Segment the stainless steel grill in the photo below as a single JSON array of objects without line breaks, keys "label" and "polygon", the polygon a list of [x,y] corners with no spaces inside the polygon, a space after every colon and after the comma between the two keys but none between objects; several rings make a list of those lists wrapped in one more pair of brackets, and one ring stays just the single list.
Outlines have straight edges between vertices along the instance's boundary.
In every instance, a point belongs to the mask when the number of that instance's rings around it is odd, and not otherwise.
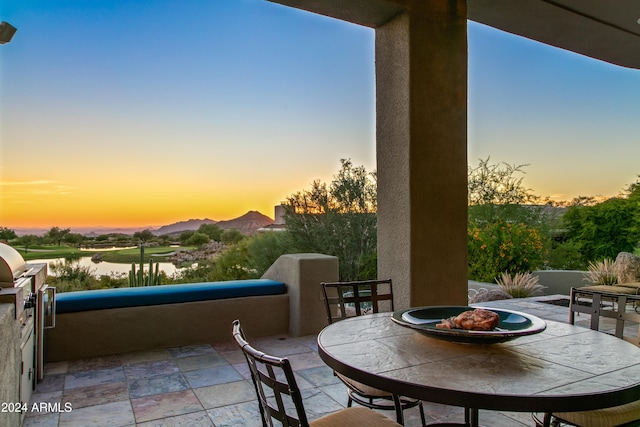
[{"label": "stainless steel grill", "polygon": [[10,246],[5,244],[0,244],[0,288],[12,287],[16,287],[16,280],[24,274],[27,270],[27,264],[19,252]]},{"label": "stainless steel grill", "polygon": [[6,244],[0,242],[0,303],[9,303],[15,306],[15,319],[19,324],[20,335],[19,339],[21,356],[21,382],[19,386],[20,400],[25,403],[29,402],[37,381],[42,379],[44,372],[43,367],[44,363],[43,344],[44,328],[55,327],[55,288],[46,286],[47,264],[27,264],[18,251]]}]

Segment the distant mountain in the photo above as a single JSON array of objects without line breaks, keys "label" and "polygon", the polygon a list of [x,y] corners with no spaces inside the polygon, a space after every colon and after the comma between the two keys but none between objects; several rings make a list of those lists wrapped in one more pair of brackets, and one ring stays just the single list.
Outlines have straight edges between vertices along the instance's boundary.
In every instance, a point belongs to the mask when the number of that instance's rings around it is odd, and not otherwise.
[{"label": "distant mountain", "polygon": [[203,224],[215,224],[223,230],[236,229],[242,233],[248,235],[254,234],[259,229],[274,222],[272,219],[256,211],[250,211],[245,214],[235,219],[222,221],[216,221],[209,219],[192,219],[164,226],[152,231],[156,235],[175,235],[190,230],[197,230]]},{"label": "distant mountain", "polygon": [[250,235],[254,233],[259,229],[268,225],[273,224],[274,221],[270,218],[256,211],[250,211],[238,218],[226,221],[221,221],[215,224],[223,230],[236,229],[244,234]]},{"label": "distant mountain", "polygon": [[[254,233],[259,229],[273,223],[272,219],[256,211],[250,211],[245,214],[235,219],[223,221],[217,221],[209,219],[192,219],[158,227],[113,228],[103,227],[71,227],[71,232],[85,235],[89,237],[93,237],[106,234],[117,233],[132,235],[136,232],[142,231],[148,229],[155,235],[178,235],[185,231],[192,230],[196,230],[203,224],[215,224],[224,230],[231,229],[236,229],[244,234],[249,235]],[[43,235],[51,229],[49,228],[18,228],[14,230],[18,236],[28,234]]]},{"label": "distant mountain", "polygon": [[[122,234],[131,235],[137,232],[147,229],[154,230],[153,226],[139,227],[123,228],[109,227],[95,226],[93,227],[69,227],[72,233],[81,234],[88,237],[95,237],[99,235],[110,234]],[[48,232],[52,227],[44,228],[15,228],[13,229],[19,237],[21,236],[30,234],[40,236],[42,236]],[[68,227],[59,227],[63,229]]]},{"label": "distant mountain", "polygon": [[182,221],[172,224],[163,226],[155,230],[152,230],[153,234],[158,235],[169,235],[183,233],[181,232],[192,230],[196,230],[203,224],[216,224],[217,222],[213,220],[204,218],[206,219],[190,219],[186,221]]}]

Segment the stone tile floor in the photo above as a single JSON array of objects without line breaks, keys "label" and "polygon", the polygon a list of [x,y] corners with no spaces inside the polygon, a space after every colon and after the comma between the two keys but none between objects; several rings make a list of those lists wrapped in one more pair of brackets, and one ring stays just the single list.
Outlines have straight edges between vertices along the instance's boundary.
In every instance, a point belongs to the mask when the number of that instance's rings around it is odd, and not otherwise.
[{"label": "stone tile floor", "polygon": [[[255,393],[243,355],[233,341],[221,343],[205,344],[47,364],[44,380],[38,384],[30,405],[44,403],[59,404],[60,412],[28,412],[23,427],[140,427],[261,426]],[[253,346],[273,355],[289,357],[295,372],[309,417],[313,419],[338,410],[347,405],[346,389],[317,355],[316,336],[293,338],[283,336],[250,340]],[[568,308],[537,302],[531,299],[521,299],[486,303],[497,308],[506,308],[526,312],[546,319],[568,322]],[[480,422],[486,426],[503,427],[534,426],[531,414],[480,411]],[[462,409],[424,402],[427,422],[464,420]],[[420,426],[418,408],[405,411],[406,426]]]}]

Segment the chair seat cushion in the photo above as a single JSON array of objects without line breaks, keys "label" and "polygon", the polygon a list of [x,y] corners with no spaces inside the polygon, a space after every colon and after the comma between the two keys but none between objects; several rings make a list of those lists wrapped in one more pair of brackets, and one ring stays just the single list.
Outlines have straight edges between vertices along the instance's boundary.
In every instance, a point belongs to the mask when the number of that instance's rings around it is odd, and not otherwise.
[{"label": "chair seat cushion", "polygon": [[640,283],[625,283],[627,284],[611,285],[598,285],[581,287],[577,288],[578,291],[582,290],[589,291],[602,292],[620,294],[632,295],[636,295],[640,293]]},{"label": "chair seat cushion", "polygon": [[344,409],[316,420],[310,422],[310,427],[334,427],[338,426],[343,427],[400,427],[400,425],[391,419],[376,411],[359,406]]},{"label": "chair seat cushion", "polygon": [[616,426],[638,420],[640,420],[640,401],[636,401],[631,403],[614,407],[590,411],[586,411],[565,413],[554,413],[553,415],[566,421],[584,427],[605,427]]},{"label": "chair seat cushion", "polygon": [[392,396],[392,394],[386,391],[381,390],[353,380],[340,374],[339,372],[335,374],[350,388],[364,395],[374,397],[378,397],[382,398],[384,397],[388,398]]}]

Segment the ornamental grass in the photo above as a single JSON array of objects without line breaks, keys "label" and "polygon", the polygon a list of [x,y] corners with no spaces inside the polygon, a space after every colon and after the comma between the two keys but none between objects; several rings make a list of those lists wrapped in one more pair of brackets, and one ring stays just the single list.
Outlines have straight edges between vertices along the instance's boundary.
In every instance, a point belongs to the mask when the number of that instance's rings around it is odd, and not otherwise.
[{"label": "ornamental grass", "polygon": [[503,272],[500,277],[496,279],[497,283],[501,289],[510,295],[514,298],[523,298],[530,297],[541,291],[545,287],[539,283],[539,278],[531,273],[515,273],[513,276],[507,272]]},{"label": "ornamental grass", "polygon": [[618,283],[618,277],[615,271],[615,261],[608,259],[589,263],[588,270],[583,280],[595,285],[614,285]]}]

